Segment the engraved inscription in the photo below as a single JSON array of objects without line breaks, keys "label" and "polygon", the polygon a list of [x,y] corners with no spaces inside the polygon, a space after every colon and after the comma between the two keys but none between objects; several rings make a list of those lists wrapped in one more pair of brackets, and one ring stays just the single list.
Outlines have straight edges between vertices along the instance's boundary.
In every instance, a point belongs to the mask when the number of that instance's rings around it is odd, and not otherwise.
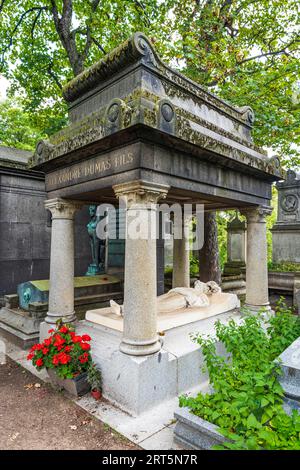
[{"label": "engraved inscription", "polygon": [[84,181],[100,177],[105,175],[108,173],[114,173],[119,171],[126,170],[128,166],[134,162],[134,152],[126,152],[120,153],[114,153],[111,157],[103,156],[95,157],[92,159],[75,164],[67,168],[56,170],[55,172],[51,173],[46,176],[47,191],[57,188],[75,184]]}]

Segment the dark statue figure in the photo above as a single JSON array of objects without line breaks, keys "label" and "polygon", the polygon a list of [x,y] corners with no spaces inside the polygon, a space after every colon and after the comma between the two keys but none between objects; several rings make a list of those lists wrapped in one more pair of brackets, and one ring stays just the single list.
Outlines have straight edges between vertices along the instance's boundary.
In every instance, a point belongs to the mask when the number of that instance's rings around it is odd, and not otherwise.
[{"label": "dark statue figure", "polygon": [[86,275],[91,276],[99,274],[104,272],[105,260],[105,240],[101,240],[97,237],[96,230],[98,224],[102,218],[97,215],[97,205],[89,205],[89,213],[91,218],[87,226],[89,236],[90,240],[90,244],[92,257],[92,262],[89,266]]}]

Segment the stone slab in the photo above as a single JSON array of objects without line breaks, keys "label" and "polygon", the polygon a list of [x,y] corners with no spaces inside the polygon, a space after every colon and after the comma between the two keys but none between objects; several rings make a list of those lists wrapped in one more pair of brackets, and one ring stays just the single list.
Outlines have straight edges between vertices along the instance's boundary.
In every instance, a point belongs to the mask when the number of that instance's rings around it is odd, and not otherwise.
[{"label": "stone slab", "polygon": [[168,426],[170,427],[165,427],[161,430],[143,441],[139,444],[146,450],[170,450],[174,449],[174,425]]},{"label": "stone slab", "polygon": [[[182,309],[171,312],[159,313],[157,322],[158,326],[158,331],[166,331],[191,323],[218,315],[238,308],[241,305],[235,295],[227,293],[218,293],[211,296],[210,301],[210,305],[207,307]],[[105,309],[89,310],[86,314],[86,320],[118,331],[123,331],[123,318],[111,312],[110,308]]]},{"label": "stone slab", "polygon": [[[118,350],[121,340],[121,332],[101,325],[97,325],[86,320],[78,323],[77,330],[78,334],[88,333],[92,338],[92,353],[93,359],[98,365],[102,371],[103,377],[103,393],[106,398],[133,416],[137,416],[181,394],[207,385],[207,375],[202,372],[203,359],[199,346],[191,341],[190,334],[198,332],[205,334],[214,334],[214,324],[217,319],[226,323],[231,317],[238,321],[242,321],[239,311],[232,311],[182,326],[167,330],[163,339],[163,345],[160,352],[149,356],[140,357],[125,355]],[[218,349],[222,346],[217,344]]]},{"label": "stone slab", "polygon": [[272,257],[274,263],[300,263],[300,227],[295,230],[289,230],[287,225],[286,230],[282,229],[278,230],[275,228],[272,229],[272,240],[273,244]]},{"label": "stone slab", "polygon": [[199,450],[211,450],[213,446],[222,444],[227,440],[218,431],[218,427],[193,414],[186,408],[180,408],[174,412],[174,416],[177,421],[174,432],[174,442],[182,446],[186,449]]},{"label": "stone slab", "polygon": [[[104,274],[105,275],[91,276],[80,276],[74,278],[74,288],[75,298],[93,295],[100,295],[117,290],[120,291],[120,279],[115,276]],[[45,280],[37,280],[25,282],[18,285],[19,304],[23,309],[28,310],[31,302],[41,302],[43,303],[48,302],[49,290],[49,279]]]},{"label": "stone slab", "polygon": [[282,373],[283,373],[279,380],[287,397],[297,401],[300,403],[300,336],[281,354],[279,358],[281,362]]}]

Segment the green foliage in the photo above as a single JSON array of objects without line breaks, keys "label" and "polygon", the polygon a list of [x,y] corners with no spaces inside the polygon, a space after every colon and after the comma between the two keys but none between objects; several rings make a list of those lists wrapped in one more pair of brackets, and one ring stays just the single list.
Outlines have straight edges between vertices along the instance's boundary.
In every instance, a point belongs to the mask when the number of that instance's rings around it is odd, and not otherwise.
[{"label": "green foliage", "polygon": [[300,449],[300,415],[295,412],[289,417],[282,408],[283,398],[283,391],[278,381],[278,377],[280,373],[280,363],[274,359],[300,335],[300,322],[298,317],[294,316],[282,303],[277,309],[275,317],[269,319],[269,324],[260,316],[246,315],[244,322],[238,325],[233,319],[226,326],[217,321],[215,328],[217,339],[224,344],[228,355],[224,357],[217,354],[215,338],[195,335],[193,339],[201,347],[213,391],[210,395],[200,393],[197,397],[181,396],[179,400],[181,406],[186,406],[196,415],[217,425],[224,436],[228,438],[228,442],[216,448],[243,449]]},{"label": "green foliage", "polygon": [[197,256],[192,252],[190,252],[190,275],[191,277],[195,277],[199,276],[199,261],[198,256]]},{"label": "green foliage", "polygon": [[88,369],[87,372],[87,380],[90,385],[92,390],[97,390],[101,391],[102,379],[101,371],[97,368],[96,364],[90,364]]},{"label": "green foliage", "polygon": [[299,15],[300,5],[298,0],[262,0],[258,3],[251,0],[149,0],[139,1],[59,0],[5,0],[0,3],[0,70],[12,83],[11,92],[22,96],[26,110],[44,121],[42,131],[47,134],[46,129],[55,128],[46,121],[53,113],[61,119],[65,118],[66,109],[61,96],[61,85],[103,56],[137,30],[143,31],[151,38],[163,59],[192,78],[237,106],[250,104],[255,111],[256,123],[254,130],[255,142],[270,147],[283,156],[286,163],[299,166],[299,152],[297,146],[300,142],[300,96],[298,83],[299,69]]},{"label": "green foliage", "polygon": [[286,262],[278,263],[273,263],[272,261],[268,263],[268,269],[269,271],[282,272],[300,272],[300,263],[290,263]]},{"label": "green foliage", "polygon": [[18,148],[26,150],[31,150],[36,144],[37,140],[42,139],[43,133],[33,125],[29,114],[21,109],[18,105],[9,100],[6,101],[0,104],[0,145],[4,145]]}]

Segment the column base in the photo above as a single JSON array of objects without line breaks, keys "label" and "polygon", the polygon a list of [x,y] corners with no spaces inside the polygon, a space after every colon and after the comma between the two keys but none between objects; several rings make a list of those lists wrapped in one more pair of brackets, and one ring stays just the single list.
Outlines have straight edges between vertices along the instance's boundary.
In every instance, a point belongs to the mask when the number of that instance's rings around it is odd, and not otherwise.
[{"label": "column base", "polygon": [[128,342],[124,340],[120,343],[119,350],[123,353],[128,355],[139,356],[145,356],[157,353],[161,348],[161,343],[158,339],[153,343],[152,341],[149,345],[149,343]]},{"label": "column base", "polygon": [[56,326],[56,322],[59,320],[61,320],[63,324],[76,322],[77,318],[76,317],[75,311],[73,311],[73,312],[66,315],[54,315],[49,312],[48,312],[46,318],[45,316],[45,321],[48,325],[52,325]]},{"label": "column base", "polygon": [[[53,322],[53,317],[46,317],[44,321],[40,323],[39,337],[39,341],[42,342],[47,338],[49,337],[49,335],[48,331],[53,328],[54,329],[55,329],[57,325],[56,324],[57,319],[58,319],[62,318],[62,320],[64,324],[68,323],[72,323],[72,324],[76,323],[77,319],[74,312],[74,314],[71,321],[70,317],[57,317],[56,321],[55,318]],[[52,321],[50,323],[49,319],[50,320]]]},{"label": "column base", "polygon": [[274,312],[271,307],[269,301],[267,304],[257,305],[250,304],[246,303],[242,306],[252,314],[255,314],[262,313],[262,315],[269,315],[267,316],[274,314]]}]

